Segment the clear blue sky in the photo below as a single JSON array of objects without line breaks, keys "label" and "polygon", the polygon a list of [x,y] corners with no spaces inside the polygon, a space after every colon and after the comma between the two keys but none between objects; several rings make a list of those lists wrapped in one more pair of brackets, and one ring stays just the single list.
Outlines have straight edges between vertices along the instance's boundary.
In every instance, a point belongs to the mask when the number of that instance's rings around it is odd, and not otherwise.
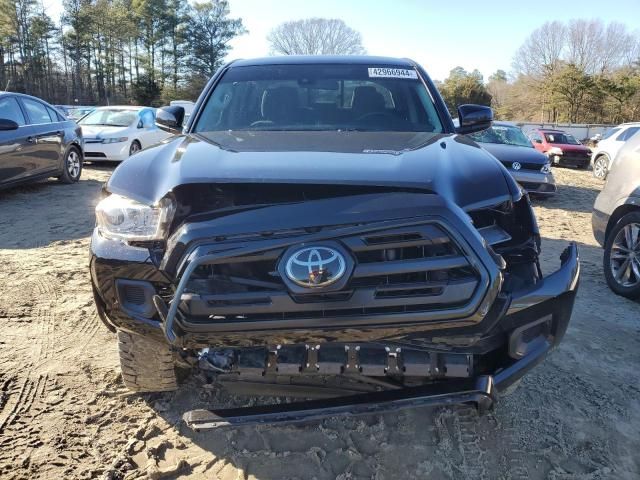
[{"label": "clear blue sky", "polygon": [[[513,54],[531,32],[546,21],[556,20],[565,21],[576,18],[600,18],[605,22],[614,21],[625,23],[630,30],[640,30],[640,0],[618,0],[611,2],[588,0],[536,0],[528,2],[518,1],[460,0],[230,0],[231,15],[241,17],[249,33],[233,40],[230,58],[248,58],[266,55],[270,52],[266,38],[270,30],[281,22],[311,17],[339,18],[362,34],[364,46],[369,54],[408,57],[420,62],[434,79],[444,79],[450,70],[458,65],[468,70],[479,69],[485,78],[499,68],[510,71]],[[53,18],[59,18],[62,0],[49,0],[44,2]]]}]

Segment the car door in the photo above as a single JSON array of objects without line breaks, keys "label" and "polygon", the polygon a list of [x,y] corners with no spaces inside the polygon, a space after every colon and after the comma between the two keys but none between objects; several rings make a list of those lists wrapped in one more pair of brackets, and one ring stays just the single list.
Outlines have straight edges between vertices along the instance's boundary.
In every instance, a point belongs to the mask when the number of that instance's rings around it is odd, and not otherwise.
[{"label": "car door", "polygon": [[62,162],[64,129],[60,118],[54,109],[35,99],[24,97],[20,97],[21,102],[28,117],[29,123],[32,125],[34,174],[58,171]]},{"label": "car door", "polygon": [[15,96],[9,95],[3,95],[0,99],[0,117],[16,122],[19,127],[15,130],[10,130],[0,131],[0,184],[4,184],[12,182],[26,176],[30,173],[30,165],[29,158],[31,154],[32,141],[32,129],[27,124],[26,118]]}]

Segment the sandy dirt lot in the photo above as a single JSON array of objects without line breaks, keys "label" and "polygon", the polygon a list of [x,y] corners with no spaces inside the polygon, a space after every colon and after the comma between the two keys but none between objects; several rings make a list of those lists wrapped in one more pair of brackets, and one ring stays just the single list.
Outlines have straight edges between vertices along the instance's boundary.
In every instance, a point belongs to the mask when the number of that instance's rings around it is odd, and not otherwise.
[{"label": "sandy dirt lot", "polygon": [[51,181],[0,192],[0,479],[168,478],[278,479],[301,478],[332,479],[370,478],[497,479],[640,479],[640,305],[613,295],[604,282],[601,264],[602,253],[591,234],[590,211],[601,184],[592,178],[590,172],[556,169],[560,192],[555,198],[535,203],[543,236],[544,270],[550,271],[560,264],[558,257],[568,240],[576,240],[581,248],[582,280],[572,323],[562,346],[524,380],[521,389],[501,402],[493,413],[480,417],[469,407],[412,410],[381,416],[342,420],[332,419],[306,426],[248,428],[200,433],[189,431],[180,420],[182,413],[191,407],[237,405],[246,400],[205,389],[192,377],[176,394],[130,395],[120,381],[115,338],[101,325],[93,308],[87,267],[89,238],[99,190],[111,172],[108,168],[88,166],[79,185],[65,186]]}]

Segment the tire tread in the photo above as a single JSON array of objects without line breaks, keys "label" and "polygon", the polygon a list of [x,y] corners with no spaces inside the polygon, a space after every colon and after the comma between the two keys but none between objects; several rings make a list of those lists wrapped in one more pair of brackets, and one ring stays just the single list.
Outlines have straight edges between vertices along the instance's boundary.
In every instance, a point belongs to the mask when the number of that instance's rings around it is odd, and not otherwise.
[{"label": "tire tread", "polygon": [[166,392],[176,390],[178,386],[173,355],[169,345],[134,334],[119,330],[117,334],[118,338],[118,345],[122,377],[125,386],[134,392]]}]

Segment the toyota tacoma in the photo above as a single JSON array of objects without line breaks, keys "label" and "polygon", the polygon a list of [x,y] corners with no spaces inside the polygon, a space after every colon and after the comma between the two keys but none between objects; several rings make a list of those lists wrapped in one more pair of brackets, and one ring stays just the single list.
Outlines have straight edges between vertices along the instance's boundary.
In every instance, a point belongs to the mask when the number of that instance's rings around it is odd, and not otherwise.
[{"label": "toyota tacoma", "polygon": [[195,429],[257,423],[302,421],[329,415],[368,413],[411,406],[466,402],[487,409],[562,340],[569,322],[578,285],[579,264],[576,244],[569,244],[560,257],[558,269],[544,277],[539,260],[541,237],[528,198],[501,163],[465,135],[490,127],[493,113],[487,106],[460,105],[456,128],[442,99],[426,72],[411,60],[375,57],[289,57],[234,61],[222,67],[207,84],[185,126],[181,106],[160,108],[156,121],[176,135],[120,164],[104,187],[91,244],[90,270],[98,316],[117,335],[124,385],[137,392],[175,391],[183,369],[197,369],[205,380],[234,392],[304,398],[300,401],[221,410],[192,410],[184,418]]}]

